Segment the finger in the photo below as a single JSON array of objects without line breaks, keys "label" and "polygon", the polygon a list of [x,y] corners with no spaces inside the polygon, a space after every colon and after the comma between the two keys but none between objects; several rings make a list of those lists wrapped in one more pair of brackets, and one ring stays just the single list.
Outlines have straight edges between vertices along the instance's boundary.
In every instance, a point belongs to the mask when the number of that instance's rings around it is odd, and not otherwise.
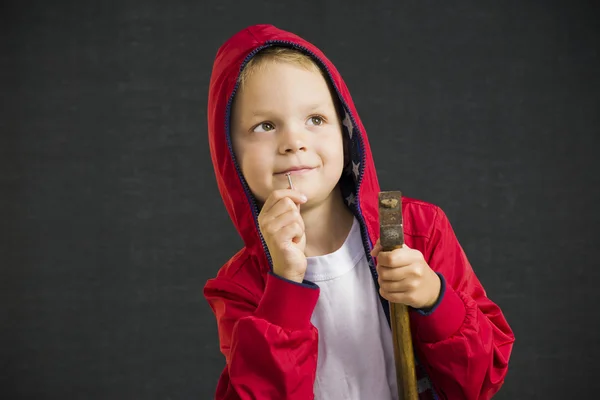
[{"label": "finger", "polygon": [[403,278],[405,279],[390,281],[382,281],[378,282],[381,289],[388,293],[401,293],[413,291],[417,289],[418,285],[418,281],[415,279]]},{"label": "finger", "polygon": [[[381,252],[382,251],[382,247],[380,243],[380,239],[378,239],[375,245],[371,251],[370,253],[372,257],[377,257],[380,251]],[[412,249],[407,245],[403,243],[402,248]]]},{"label": "finger", "polygon": [[272,208],[276,204],[281,200],[286,197],[291,199],[295,204],[301,204],[307,201],[306,196],[300,192],[296,190],[288,189],[279,189],[281,190],[276,190],[271,193],[266,200],[261,210],[261,213],[268,213]]},{"label": "finger", "polygon": [[380,239],[378,239],[370,253],[372,257],[377,257],[382,248],[380,244]]},{"label": "finger", "polygon": [[268,211],[262,212],[259,216],[259,222],[263,224],[268,223],[274,219],[279,217],[280,215],[292,210],[299,211],[298,207],[292,198],[288,197],[283,197],[276,202]]},{"label": "finger", "polygon": [[287,197],[282,199],[272,207],[270,211],[266,214],[267,220],[274,219],[272,218],[277,218],[281,215],[290,211],[296,211],[299,218],[301,218],[298,206],[291,198]]},{"label": "finger", "polygon": [[379,264],[375,267],[378,273],[378,278],[379,282],[394,281],[400,281],[411,275],[412,271],[410,266],[402,267],[389,267]]},{"label": "finger", "polygon": [[425,272],[422,266],[418,263],[414,263],[403,267],[388,267],[380,265],[377,265],[376,269],[378,274],[378,281],[383,282],[397,281],[401,281],[405,279],[421,281],[425,275]]},{"label": "finger", "polygon": [[380,288],[379,293],[383,297],[391,303],[399,304],[403,304],[411,306],[415,304],[416,300],[415,296],[413,292],[391,293],[384,290]]},{"label": "finger", "polygon": [[265,223],[261,227],[270,235],[274,235],[280,230],[284,227],[293,223],[298,223],[304,230],[304,222],[298,210],[294,207],[272,219]]},{"label": "finger", "polygon": [[304,234],[304,230],[302,228],[299,223],[293,223],[287,225],[283,227],[276,233],[277,241],[280,245],[284,246],[288,243],[292,242],[297,243],[301,239]]},{"label": "finger", "polygon": [[404,247],[389,251],[380,251],[377,257],[379,265],[390,267],[401,267],[406,266],[419,261],[422,256],[419,251],[411,249]]},{"label": "finger", "polygon": [[260,213],[267,213],[278,203],[283,199],[288,198],[292,200],[296,204],[300,204],[306,202],[306,196],[297,190],[287,189],[274,190],[270,195],[269,195],[262,208]]}]

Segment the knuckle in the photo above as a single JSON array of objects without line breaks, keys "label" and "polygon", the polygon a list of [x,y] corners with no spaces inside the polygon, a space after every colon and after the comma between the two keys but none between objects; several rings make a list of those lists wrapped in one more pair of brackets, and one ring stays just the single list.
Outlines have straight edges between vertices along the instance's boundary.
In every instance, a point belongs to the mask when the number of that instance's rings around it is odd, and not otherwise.
[{"label": "knuckle", "polygon": [[403,294],[390,294],[392,295],[388,295],[388,300],[394,303],[404,303],[404,297],[401,295]]},{"label": "knuckle", "polygon": [[415,304],[417,301],[416,296],[413,294],[407,294],[404,300],[405,304]]},{"label": "knuckle", "polygon": [[285,201],[285,205],[286,205],[288,209],[293,210],[295,207],[296,209],[295,204],[291,198],[287,197],[286,197],[284,201]]},{"label": "knuckle", "polygon": [[282,227],[280,231],[281,231],[281,235],[287,235],[285,236],[289,235],[290,226],[289,225],[285,225],[287,226]]},{"label": "knuckle", "polygon": [[378,257],[378,261],[380,265],[385,266],[391,265],[389,263],[389,255],[386,253],[380,253]]},{"label": "knuckle", "polygon": [[411,255],[414,260],[419,260],[424,259],[422,252],[416,249],[411,249]]},{"label": "knuckle", "polygon": [[260,221],[259,222],[259,227],[261,231],[265,231],[268,227],[269,225],[266,221],[262,220]]},{"label": "knuckle", "polygon": [[383,272],[383,280],[386,281],[390,281],[394,279],[393,272],[393,271],[389,269],[385,269]]},{"label": "knuckle", "polygon": [[301,234],[301,230],[298,224],[296,223],[294,223],[290,225],[290,234],[294,236]]},{"label": "knuckle", "polygon": [[423,274],[423,270],[419,265],[415,265],[411,267],[411,273],[417,278],[422,278]]},{"label": "knuckle", "polygon": [[408,281],[407,284],[409,290],[414,291],[418,288],[418,281],[413,279]]},{"label": "knuckle", "polygon": [[301,221],[301,216],[299,210],[298,211],[297,207],[294,207],[292,211],[292,216],[295,221]]},{"label": "knuckle", "polygon": [[415,293],[416,294],[412,294],[410,300],[410,304],[416,305],[422,301],[419,295]]},{"label": "knuckle", "polygon": [[397,248],[389,252],[390,256],[395,259],[399,257],[397,256],[402,256],[404,252],[404,249],[402,248]]},{"label": "knuckle", "polygon": [[404,264],[405,262],[406,256],[405,252],[401,249],[398,251],[396,251],[392,253],[393,258],[395,263],[399,265]]},{"label": "knuckle", "polygon": [[272,236],[276,233],[276,229],[274,225],[272,224],[268,224],[264,229],[268,235]]}]

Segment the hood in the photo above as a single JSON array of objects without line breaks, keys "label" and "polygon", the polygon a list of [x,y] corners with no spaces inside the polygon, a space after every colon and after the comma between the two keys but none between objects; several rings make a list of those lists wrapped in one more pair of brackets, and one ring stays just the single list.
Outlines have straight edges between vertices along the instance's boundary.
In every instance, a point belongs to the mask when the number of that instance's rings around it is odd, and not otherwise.
[{"label": "hood", "polygon": [[350,140],[351,168],[344,172],[340,184],[346,202],[360,223],[365,246],[370,248],[379,234],[378,207],[378,198],[379,186],[372,156],[365,129],[360,120],[349,92],[337,69],[318,48],[296,35],[277,28],[271,25],[255,25],[242,30],[229,39],[218,51],[214,63],[209,90],[208,115],[208,127],[210,151],[219,190],[227,210],[246,247],[260,257],[265,257],[268,262],[260,264],[271,266],[270,256],[258,227],[257,218],[259,212],[256,201],[241,173],[233,152],[230,136],[230,114],[232,101],[238,87],[237,82],[240,72],[249,60],[262,49],[271,46],[282,46],[294,48],[310,55],[325,72],[337,94],[343,109],[343,132]]}]

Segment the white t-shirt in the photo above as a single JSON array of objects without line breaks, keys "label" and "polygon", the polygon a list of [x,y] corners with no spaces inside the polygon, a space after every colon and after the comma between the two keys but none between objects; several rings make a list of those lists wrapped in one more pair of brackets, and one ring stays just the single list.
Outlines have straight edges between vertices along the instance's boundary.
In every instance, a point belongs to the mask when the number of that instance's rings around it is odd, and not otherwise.
[{"label": "white t-shirt", "polygon": [[319,300],[310,320],[319,332],[317,373],[314,388],[315,398],[319,400],[352,400],[356,399],[383,400],[397,399],[398,391],[396,379],[391,329],[388,324],[371,275],[363,246],[359,223],[355,218],[350,233],[341,248],[330,254],[314,257],[308,257],[308,265],[305,279],[316,283],[320,288]]}]

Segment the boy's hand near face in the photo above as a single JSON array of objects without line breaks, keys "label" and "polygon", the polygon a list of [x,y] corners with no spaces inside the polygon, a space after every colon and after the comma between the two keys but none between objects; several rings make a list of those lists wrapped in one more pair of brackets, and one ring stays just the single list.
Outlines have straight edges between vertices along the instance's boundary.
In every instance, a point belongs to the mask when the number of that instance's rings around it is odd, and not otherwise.
[{"label": "boy's hand near face", "polygon": [[377,267],[381,296],[391,302],[405,304],[417,309],[424,309],[431,308],[437,301],[440,295],[441,283],[439,276],[430,268],[420,251],[409,248],[407,245],[389,252],[383,252],[379,239],[371,252],[372,257],[377,257],[378,263]]},{"label": "boy's hand near face", "polygon": [[288,189],[274,190],[266,200],[258,217],[259,226],[270,253],[273,264],[273,271],[276,275],[295,282],[302,283],[307,267],[307,262],[305,254],[306,239],[304,222],[300,214],[298,204],[306,203],[306,198],[296,190]]}]

